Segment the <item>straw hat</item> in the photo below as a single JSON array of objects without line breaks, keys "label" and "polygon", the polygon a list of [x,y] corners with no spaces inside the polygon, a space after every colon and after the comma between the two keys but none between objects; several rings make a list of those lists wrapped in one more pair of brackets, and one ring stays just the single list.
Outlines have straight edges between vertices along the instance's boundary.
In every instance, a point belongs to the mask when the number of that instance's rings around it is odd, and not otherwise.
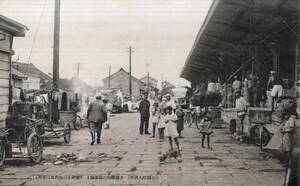
[{"label": "straw hat", "polygon": [[272,74],[276,74],[276,71],[273,70],[269,72]]}]

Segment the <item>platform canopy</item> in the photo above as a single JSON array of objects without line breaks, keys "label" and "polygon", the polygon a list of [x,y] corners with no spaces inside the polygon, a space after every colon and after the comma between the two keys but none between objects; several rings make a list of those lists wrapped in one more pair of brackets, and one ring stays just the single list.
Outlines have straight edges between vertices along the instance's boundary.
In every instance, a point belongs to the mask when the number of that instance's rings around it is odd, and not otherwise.
[{"label": "platform canopy", "polygon": [[294,54],[295,43],[300,39],[297,33],[297,24],[299,16],[299,0],[214,0],[210,8],[206,18],[197,36],[183,68],[180,76],[192,82],[200,82],[215,77],[225,80],[242,66],[252,62],[256,60],[257,49],[262,61],[272,61],[272,45],[279,45],[282,49],[282,54],[290,55]]}]

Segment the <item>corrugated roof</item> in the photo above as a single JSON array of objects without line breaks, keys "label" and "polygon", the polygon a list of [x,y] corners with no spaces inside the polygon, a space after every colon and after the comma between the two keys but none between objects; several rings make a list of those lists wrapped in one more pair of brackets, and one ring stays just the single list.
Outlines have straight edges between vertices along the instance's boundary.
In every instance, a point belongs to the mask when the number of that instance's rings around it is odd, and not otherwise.
[{"label": "corrugated roof", "polygon": [[[289,52],[291,41],[300,40],[295,32],[299,15],[298,0],[214,0],[212,4],[205,20],[197,36],[181,73],[181,77],[191,81],[196,81],[205,80],[212,76],[226,78],[230,72],[235,70],[243,64],[243,62],[251,60],[253,46],[261,45],[264,46],[265,50],[269,50],[274,41],[278,43],[283,48],[283,52]],[[265,57],[266,61],[273,57],[266,55],[271,52],[266,51]],[[283,39],[278,36],[281,35]]]}]

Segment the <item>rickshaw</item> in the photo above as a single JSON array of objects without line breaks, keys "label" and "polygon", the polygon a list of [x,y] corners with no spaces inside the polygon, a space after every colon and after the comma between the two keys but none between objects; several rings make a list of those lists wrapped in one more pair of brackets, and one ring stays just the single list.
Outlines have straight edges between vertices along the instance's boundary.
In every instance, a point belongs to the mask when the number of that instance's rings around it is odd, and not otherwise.
[{"label": "rickshaw", "polygon": [[[41,135],[45,124],[45,120],[43,116],[44,109],[43,105],[39,103],[29,102],[15,102],[12,106],[11,114],[7,117],[6,122],[6,127],[4,131],[0,132],[0,166],[2,166],[5,159],[14,158],[30,158],[34,163],[38,163],[42,160],[43,146]],[[13,151],[13,149],[17,149],[17,151]]]}]

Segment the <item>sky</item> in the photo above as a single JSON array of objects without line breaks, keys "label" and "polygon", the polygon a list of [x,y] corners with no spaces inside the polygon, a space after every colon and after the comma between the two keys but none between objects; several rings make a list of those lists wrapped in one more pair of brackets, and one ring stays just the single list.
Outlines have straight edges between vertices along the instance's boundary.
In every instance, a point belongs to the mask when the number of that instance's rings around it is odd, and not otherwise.
[{"label": "sky", "polygon": [[[129,57],[128,46],[131,45],[134,49],[132,56],[132,75],[141,79],[149,70],[150,75],[160,81],[162,77],[175,85],[189,85],[186,80],[179,78],[183,66],[211,4],[213,0],[94,0],[61,0],[60,58],[60,78],[70,78],[76,74],[77,63],[80,63],[80,78],[94,87],[102,84],[102,79],[108,76],[110,65],[113,73],[122,68],[128,70]],[[55,0],[0,0],[0,14],[15,20],[27,26],[29,30],[24,38],[15,38],[13,49],[15,53],[13,60],[26,63],[32,63],[46,73],[52,73],[53,46],[54,4]]]}]

